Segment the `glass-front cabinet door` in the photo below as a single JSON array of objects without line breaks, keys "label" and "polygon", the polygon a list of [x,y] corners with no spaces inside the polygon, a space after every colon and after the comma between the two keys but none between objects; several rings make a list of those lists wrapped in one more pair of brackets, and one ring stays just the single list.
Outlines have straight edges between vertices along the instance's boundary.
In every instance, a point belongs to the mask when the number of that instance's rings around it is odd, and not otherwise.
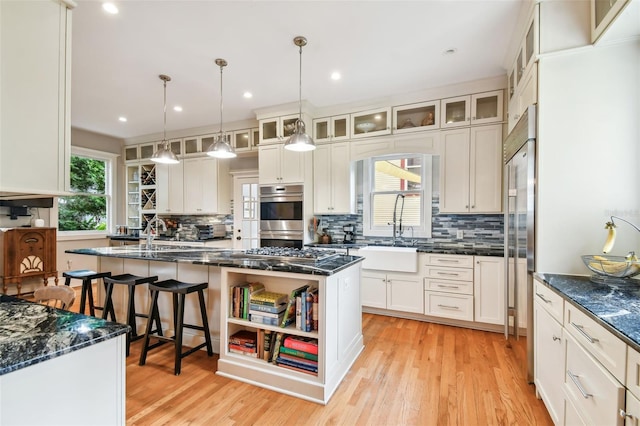
[{"label": "glass-front cabinet door", "polygon": [[131,228],[138,228],[140,225],[140,200],[139,202],[140,193],[139,188],[140,186],[139,165],[126,166],[127,196],[126,195],[127,204],[126,210],[127,218],[127,225]]},{"label": "glass-front cabinet door", "polygon": [[382,135],[386,135],[391,133],[391,108],[389,107],[359,112],[350,115],[351,121],[351,138],[361,138]]},{"label": "glass-front cabinet door", "polygon": [[[182,146],[182,139],[176,139],[168,141],[169,148],[176,156],[180,157],[182,154],[183,149]],[[160,141],[157,145],[157,149],[158,149],[164,145]]]},{"label": "glass-front cabinet door", "polygon": [[251,136],[251,141],[252,147],[258,147],[260,143],[260,137],[259,128],[254,128],[250,130]]},{"label": "glass-front cabinet door", "polygon": [[139,147],[137,145],[133,146],[125,147],[124,151],[125,161],[126,162],[133,161],[137,161],[139,158]]},{"label": "glass-front cabinet door", "polygon": [[401,106],[393,108],[393,133],[405,133],[435,129],[439,128],[440,122],[439,118],[440,114],[440,101],[431,101]]},{"label": "glass-front cabinet door", "polygon": [[591,0],[591,35],[592,43],[596,42],[615,18],[629,1],[630,0]]},{"label": "glass-front cabinet door", "polygon": [[[284,116],[280,118],[280,133],[281,139],[286,139],[290,137],[294,133],[296,121],[300,118],[299,113],[294,115]],[[306,126],[306,121],[305,124]]]},{"label": "glass-front cabinet door", "polygon": [[278,117],[273,118],[265,119],[259,121],[259,140],[263,143],[275,142],[279,141],[279,135],[278,131],[280,122]]},{"label": "glass-front cabinet door", "polygon": [[140,148],[140,159],[144,160],[146,159],[150,159],[155,151],[156,147],[156,143],[149,143],[147,144],[141,144],[139,148]]},{"label": "glass-front cabinet door", "polygon": [[246,130],[233,131],[233,145],[236,152],[245,152],[251,150],[251,129],[244,129]]},{"label": "glass-front cabinet door", "polygon": [[441,100],[441,128],[457,127],[460,126],[470,125],[471,121],[470,116],[470,96],[460,96]]},{"label": "glass-front cabinet door", "polygon": [[330,135],[331,133],[329,128],[330,126],[330,117],[326,117],[319,119],[314,119],[313,122],[314,131],[313,136],[315,142],[321,142],[330,141]]},{"label": "glass-front cabinet door", "polygon": [[199,137],[190,137],[184,139],[184,151],[185,155],[194,154],[200,153],[202,151],[201,144],[201,138]]},{"label": "glass-front cabinet door", "polygon": [[503,93],[502,89],[497,91],[488,92],[471,95],[471,124],[485,124],[499,122],[503,121]]},{"label": "glass-front cabinet door", "polygon": [[349,114],[337,116],[327,117],[313,120],[314,132],[314,140],[317,142],[336,141],[350,138],[349,137]]},{"label": "glass-front cabinet door", "polygon": [[211,135],[203,135],[201,138],[201,152],[207,152],[207,151],[213,144],[215,140],[215,135],[209,134]]}]

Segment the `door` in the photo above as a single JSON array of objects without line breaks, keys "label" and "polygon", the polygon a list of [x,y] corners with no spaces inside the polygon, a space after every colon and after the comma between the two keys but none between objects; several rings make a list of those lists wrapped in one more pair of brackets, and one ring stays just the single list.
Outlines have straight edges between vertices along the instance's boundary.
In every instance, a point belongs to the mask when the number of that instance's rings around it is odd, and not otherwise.
[{"label": "door", "polygon": [[260,247],[259,230],[260,217],[259,212],[259,198],[258,175],[251,176],[234,176],[234,230],[233,245],[234,249],[247,249]]}]

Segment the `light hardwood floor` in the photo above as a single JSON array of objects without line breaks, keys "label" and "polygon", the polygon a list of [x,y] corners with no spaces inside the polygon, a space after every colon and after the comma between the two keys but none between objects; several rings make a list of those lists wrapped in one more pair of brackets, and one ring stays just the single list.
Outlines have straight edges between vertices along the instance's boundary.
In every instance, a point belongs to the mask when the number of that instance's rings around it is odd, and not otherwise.
[{"label": "light hardwood floor", "polygon": [[501,334],[368,314],[363,314],[363,329],[365,349],[327,405],[323,406],[215,375],[218,356],[208,357],[203,350],[184,358],[181,376],[173,376],[173,349],[168,345],[150,352],[145,366],[138,366],[141,341],[132,343],[130,356],[127,360],[127,425],[275,425],[279,424],[384,425],[553,425],[541,400],[536,399],[533,385],[527,385],[523,368],[526,349],[525,338],[508,348]]}]

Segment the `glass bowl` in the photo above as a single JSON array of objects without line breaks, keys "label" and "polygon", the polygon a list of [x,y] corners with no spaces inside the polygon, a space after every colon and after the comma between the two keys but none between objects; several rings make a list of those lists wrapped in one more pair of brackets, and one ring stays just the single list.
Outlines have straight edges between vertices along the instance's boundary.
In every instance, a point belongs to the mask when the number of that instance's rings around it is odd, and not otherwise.
[{"label": "glass bowl", "polygon": [[587,268],[599,276],[613,278],[630,278],[640,273],[640,261],[636,259],[630,259],[622,256],[600,255],[582,255],[582,259]]}]

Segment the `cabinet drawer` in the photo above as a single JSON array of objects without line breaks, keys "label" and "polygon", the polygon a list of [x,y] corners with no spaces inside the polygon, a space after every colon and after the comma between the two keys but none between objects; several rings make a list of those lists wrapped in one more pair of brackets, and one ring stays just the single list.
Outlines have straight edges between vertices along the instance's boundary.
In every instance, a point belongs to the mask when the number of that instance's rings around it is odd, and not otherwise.
[{"label": "cabinet drawer", "polygon": [[429,315],[469,321],[473,321],[473,296],[463,295],[457,295],[441,293],[437,292],[425,291],[425,315]]},{"label": "cabinet drawer", "polygon": [[542,303],[541,304],[558,322],[563,323],[564,308],[563,305],[564,301],[562,297],[536,279],[534,282],[534,299]]},{"label": "cabinet drawer", "polygon": [[469,282],[473,282],[473,269],[457,268],[446,267],[436,266],[426,266],[424,272],[426,277],[444,280],[471,281]]},{"label": "cabinet drawer", "polygon": [[473,256],[457,255],[428,254],[426,256],[426,265],[439,266],[460,267],[463,268],[473,268]]},{"label": "cabinet drawer", "polygon": [[626,365],[627,345],[621,340],[571,304],[565,303],[565,321],[564,325],[568,332],[581,344],[612,374],[623,384],[626,379]]},{"label": "cabinet drawer", "polygon": [[628,390],[634,395],[638,398],[640,398],[640,353],[628,346],[627,349],[626,383],[625,384]]},{"label": "cabinet drawer", "polygon": [[424,290],[436,291],[441,292],[462,294],[473,295],[473,283],[470,281],[442,280],[443,279],[424,278]]},{"label": "cabinet drawer", "polygon": [[598,361],[589,355],[585,349],[570,336],[566,336],[566,370],[564,382],[564,391],[566,396],[573,405],[582,418],[587,419],[594,425],[612,425],[623,424],[619,414],[619,410],[624,408],[625,389]]}]

